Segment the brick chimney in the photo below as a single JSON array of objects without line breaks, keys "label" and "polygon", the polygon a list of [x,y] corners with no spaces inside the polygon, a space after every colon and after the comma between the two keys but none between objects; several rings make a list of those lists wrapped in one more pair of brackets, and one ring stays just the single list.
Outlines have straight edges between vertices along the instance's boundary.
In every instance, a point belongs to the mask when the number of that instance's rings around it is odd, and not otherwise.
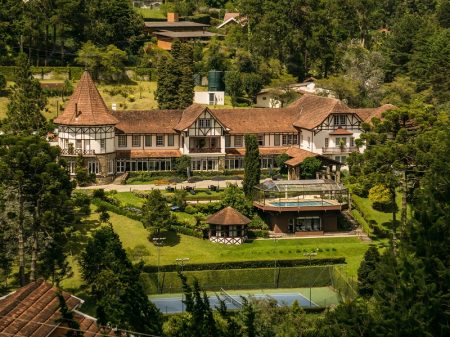
[{"label": "brick chimney", "polygon": [[170,12],[168,13],[167,14],[167,22],[177,22],[179,21],[179,17],[178,13]]}]

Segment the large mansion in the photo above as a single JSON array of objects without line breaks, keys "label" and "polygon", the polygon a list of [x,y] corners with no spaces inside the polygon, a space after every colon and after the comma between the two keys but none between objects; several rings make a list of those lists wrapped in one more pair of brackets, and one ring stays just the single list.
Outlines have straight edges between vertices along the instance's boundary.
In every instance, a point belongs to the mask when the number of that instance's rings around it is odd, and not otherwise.
[{"label": "large mansion", "polygon": [[[105,104],[89,74],[85,72],[63,112],[54,121],[58,126],[58,144],[62,150],[62,156],[68,161],[70,173],[74,174],[77,155],[82,155],[90,172],[95,174],[100,178],[107,178],[124,172],[137,171],[169,171],[173,169],[175,159],[183,155],[191,156],[191,170],[199,171],[242,170],[245,151],[244,137],[247,133],[257,135],[261,157],[262,168],[270,168],[275,166],[274,159],[278,154],[286,153],[292,158],[287,162],[294,169],[307,157],[318,156],[332,163],[343,162],[350,152],[364,150],[356,146],[355,140],[359,138],[362,132],[361,124],[375,117],[380,117],[382,112],[394,107],[387,105],[372,109],[352,109],[339,100],[313,95],[306,94],[286,108],[212,109],[195,103],[184,110],[111,111]],[[291,173],[295,179],[295,169]]]}]

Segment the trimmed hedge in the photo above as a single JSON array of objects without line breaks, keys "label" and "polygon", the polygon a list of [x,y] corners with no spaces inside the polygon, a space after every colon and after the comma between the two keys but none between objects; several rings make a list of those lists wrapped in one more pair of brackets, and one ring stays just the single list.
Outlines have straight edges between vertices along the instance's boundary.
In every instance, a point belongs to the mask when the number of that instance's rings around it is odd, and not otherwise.
[{"label": "trimmed hedge", "polygon": [[121,207],[112,204],[106,201],[97,198],[93,198],[91,203],[97,206],[103,205],[108,211],[121,215],[122,215],[137,221],[141,221],[141,216],[135,213],[128,210],[126,210]]},{"label": "trimmed hedge", "polygon": [[[341,264],[345,263],[345,257],[337,257],[339,258],[307,259],[275,260],[244,261],[223,262],[198,264],[189,264],[183,267],[185,271],[221,270],[240,269],[245,269],[272,268],[276,261],[277,267],[287,267],[312,266],[317,266]],[[174,272],[178,270],[179,266],[175,264],[160,266],[159,270],[166,272]],[[158,267],[147,265],[143,267],[143,271],[149,273],[153,273],[158,271]]]},{"label": "trimmed hedge", "polygon": [[194,230],[194,229],[178,225],[171,225],[171,229],[178,233],[203,239],[203,233],[202,231]]},{"label": "trimmed hedge", "polygon": [[[231,290],[244,289],[290,288],[302,288],[311,286],[316,287],[331,286],[331,274],[332,266],[294,267],[287,268],[281,267],[273,268],[247,269],[212,270],[196,271],[185,271],[190,264],[186,264],[183,273],[187,278],[190,283],[195,276],[203,289],[209,291],[218,291],[222,288]],[[160,287],[162,293],[177,293],[182,292],[181,283],[177,272],[160,272]],[[158,277],[158,273],[141,273],[141,279],[147,294],[157,293]]]}]

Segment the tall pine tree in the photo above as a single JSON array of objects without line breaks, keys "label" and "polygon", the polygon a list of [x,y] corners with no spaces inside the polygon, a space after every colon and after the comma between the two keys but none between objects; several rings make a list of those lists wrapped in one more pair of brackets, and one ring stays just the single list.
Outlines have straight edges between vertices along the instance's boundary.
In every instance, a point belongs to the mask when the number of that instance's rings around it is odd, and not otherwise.
[{"label": "tall pine tree", "polygon": [[15,84],[12,89],[9,100],[4,128],[7,132],[14,134],[29,135],[35,132],[41,134],[45,134],[46,130],[46,121],[41,112],[44,110],[47,101],[38,81],[33,78],[28,59],[25,54],[20,54],[17,60],[17,72],[15,80]]},{"label": "tall pine tree", "polygon": [[258,143],[257,139],[255,135],[245,135],[245,148],[246,150],[244,160],[244,167],[245,173],[243,183],[243,189],[246,197],[250,198],[253,193],[253,189],[260,181],[261,172],[259,152]]},{"label": "tall pine tree", "polygon": [[160,109],[184,109],[193,103],[194,89],[193,49],[191,45],[186,43],[182,43],[177,39],[172,45],[171,55],[162,57],[158,64],[158,75],[156,97]]}]

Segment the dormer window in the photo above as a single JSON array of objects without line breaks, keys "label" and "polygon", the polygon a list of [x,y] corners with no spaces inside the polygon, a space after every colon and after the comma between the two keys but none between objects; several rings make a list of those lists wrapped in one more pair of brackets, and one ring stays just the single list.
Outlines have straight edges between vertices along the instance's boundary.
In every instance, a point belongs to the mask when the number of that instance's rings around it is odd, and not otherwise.
[{"label": "dormer window", "polygon": [[334,125],[337,126],[342,125],[346,125],[346,115],[335,115],[334,118]]},{"label": "dormer window", "polygon": [[211,126],[211,119],[201,118],[203,119],[199,119],[198,122],[199,128],[210,128]]}]

